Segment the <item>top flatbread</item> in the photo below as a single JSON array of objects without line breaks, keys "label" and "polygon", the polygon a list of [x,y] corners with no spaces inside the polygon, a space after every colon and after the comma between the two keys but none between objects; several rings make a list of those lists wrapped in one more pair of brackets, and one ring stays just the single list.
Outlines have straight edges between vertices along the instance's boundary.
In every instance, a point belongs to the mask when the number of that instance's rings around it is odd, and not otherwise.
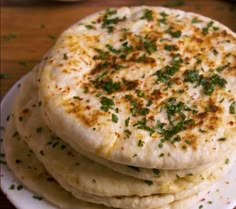
[{"label": "top flatbread", "polygon": [[83,149],[106,159],[123,164],[148,168],[176,169],[191,168],[214,161],[220,158],[219,153],[224,153],[236,144],[235,104],[236,100],[236,37],[234,33],[216,21],[191,13],[156,7],[138,7],[128,8],[106,10],[91,16],[74,25],[64,32],[44,61],[41,67],[40,82],[40,98],[45,122],[55,133],[76,149]]}]

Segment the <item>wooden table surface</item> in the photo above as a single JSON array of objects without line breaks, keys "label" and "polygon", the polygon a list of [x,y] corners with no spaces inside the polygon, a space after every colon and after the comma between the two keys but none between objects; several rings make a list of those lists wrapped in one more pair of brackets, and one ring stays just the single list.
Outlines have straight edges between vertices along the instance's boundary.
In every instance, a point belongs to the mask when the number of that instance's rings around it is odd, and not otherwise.
[{"label": "wooden table surface", "polygon": [[[39,1],[35,0],[1,0],[1,76],[0,80],[1,94],[1,99],[16,81],[30,70],[53,45],[56,38],[62,31],[75,22],[89,14],[113,6],[131,6],[144,4],[147,5],[165,5],[171,2],[178,2],[174,0],[122,0],[84,0],[74,3],[66,3],[49,1],[43,0]],[[189,1],[185,0],[183,5],[176,7],[187,11],[196,12],[212,18],[224,24],[236,32],[236,4],[233,5],[233,1],[213,0],[193,0]],[[15,209],[11,204],[0,191],[0,209]]]}]

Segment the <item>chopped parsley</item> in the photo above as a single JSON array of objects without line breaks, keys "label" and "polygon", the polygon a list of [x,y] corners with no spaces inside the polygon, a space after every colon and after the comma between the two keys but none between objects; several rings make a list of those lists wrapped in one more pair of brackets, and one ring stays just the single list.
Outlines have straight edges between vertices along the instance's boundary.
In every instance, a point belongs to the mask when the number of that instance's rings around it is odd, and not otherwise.
[{"label": "chopped parsley", "polygon": [[131,134],[131,131],[127,129],[124,130],[124,131],[127,138],[129,138]]},{"label": "chopped parsley", "polygon": [[167,19],[165,18],[169,15],[164,12],[161,12],[160,15],[162,18],[158,19],[158,22],[164,24],[166,24]]},{"label": "chopped parsley", "polygon": [[23,66],[27,66],[29,64],[25,61],[20,61],[17,63]]},{"label": "chopped parsley", "polygon": [[10,76],[6,73],[1,73],[0,76],[1,79],[5,79],[9,77]]},{"label": "chopped parsley", "polygon": [[148,185],[149,185],[149,186],[153,184],[153,182],[149,180],[145,180],[144,182]]},{"label": "chopped parsley", "polygon": [[102,19],[102,28],[106,28],[109,33],[113,32],[114,28],[114,24],[115,26],[118,22],[126,20],[126,19],[125,15],[122,19],[120,19],[117,17],[113,17],[116,13],[117,15],[117,11],[115,10],[110,10],[108,9],[104,15]]},{"label": "chopped parsley", "polygon": [[141,140],[139,140],[137,144],[137,146],[142,147],[144,144],[145,143]]},{"label": "chopped parsley", "polygon": [[33,195],[32,197],[37,200],[42,200],[43,198],[39,196]]},{"label": "chopped parsley", "polygon": [[94,26],[90,24],[85,25],[86,28],[90,30],[95,28],[94,27]]},{"label": "chopped parsley", "polygon": [[139,167],[131,166],[127,165],[129,166],[126,166],[138,172],[140,172],[140,168]]},{"label": "chopped parsley", "polygon": [[221,138],[219,138],[218,141],[226,141],[227,139],[223,137]]},{"label": "chopped parsley", "polygon": [[10,40],[16,38],[17,34],[15,33],[11,33],[7,35],[4,35],[3,38],[5,40]]},{"label": "chopped parsley", "polygon": [[174,51],[179,49],[174,45],[166,45],[165,44],[164,49],[168,51]]},{"label": "chopped parsley", "polygon": [[171,27],[165,31],[173,37],[173,38],[177,38],[181,37],[181,33],[182,34],[180,30],[173,31],[173,27]]},{"label": "chopped parsley", "polygon": [[220,72],[224,70],[230,66],[230,63],[227,63],[227,64],[217,67],[216,70],[218,72]]},{"label": "chopped parsley", "polygon": [[235,101],[231,103],[229,107],[229,113],[231,114],[235,114],[236,112],[236,102]]},{"label": "chopped parsley", "polygon": [[65,52],[63,55],[64,60],[67,60],[68,58],[67,54]]},{"label": "chopped parsley", "polygon": [[192,24],[196,24],[202,22],[201,20],[200,20],[196,17],[194,17],[191,21]]},{"label": "chopped parsley", "polygon": [[195,70],[187,70],[184,74],[185,78],[184,79],[185,82],[189,82],[192,83],[196,82],[198,84],[194,87],[201,85],[203,88],[203,90],[204,94],[209,95],[210,95],[213,93],[215,86],[221,87],[221,88],[225,87],[225,86],[227,82],[224,78],[220,77],[218,74],[214,74],[210,77],[203,77],[201,74],[200,76],[198,70],[194,69]]},{"label": "chopped parsley", "polygon": [[160,176],[160,170],[158,169],[154,169],[156,168],[152,169],[152,171],[156,176]]},{"label": "chopped parsley", "polygon": [[230,159],[229,161],[228,157],[225,161],[225,164],[229,164]]},{"label": "chopped parsley", "polygon": [[128,127],[129,125],[130,117],[128,117],[125,121],[125,126]]},{"label": "chopped parsley", "polygon": [[48,35],[48,38],[52,40],[55,40],[57,37],[54,35]]},{"label": "chopped parsley", "polygon": [[121,89],[120,82],[114,82],[111,80],[104,80],[106,81],[102,81],[101,84],[101,88],[109,94],[110,94]]},{"label": "chopped parsley", "polygon": [[207,35],[209,31],[210,27],[212,27],[214,23],[215,22],[211,21],[203,28],[202,29],[202,33],[203,35]]},{"label": "chopped parsley", "polygon": [[143,40],[143,44],[146,51],[150,54],[156,51],[157,51],[157,46],[156,48],[155,40],[151,40],[146,38],[146,39]]},{"label": "chopped parsley", "polygon": [[152,21],[153,19],[153,12],[151,10],[147,9],[146,9],[144,13],[144,15],[139,19],[145,19],[149,21]]},{"label": "chopped parsley", "polygon": [[113,114],[112,115],[112,120],[115,124],[116,123],[118,122],[118,118],[117,115]]},{"label": "chopped parsley", "polygon": [[192,82],[190,83],[197,82],[198,81],[200,76],[199,77],[199,73],[198,70],[194,70],[196,69],[192,70],[189,70],[185,71],[185,77],[184,81],[187,82]]},{"label": "chopped parsley", "polygon": [[106,112],[110,109],[112,109],[114,105],[114,101],[111,99],[106,97],[102,97],[100,103],[101,101],[102,106],[101,107],[102,110]]},{"label": "chopped parsley", "polygon": [[43,128],[42,127],[38,127],[37,129],[36,127],[36,132],[38,133],[42,132]]},{"label": "chopped parsley", "polygon": [[151,135],[155,132],[154,128],[150,127],[146,124],[147,120],[146,122],[146,118],[143,118],[143,119],[134,124],[133,126],[137,128],[138,129],[140,129],[148,131],[150,134]]}]

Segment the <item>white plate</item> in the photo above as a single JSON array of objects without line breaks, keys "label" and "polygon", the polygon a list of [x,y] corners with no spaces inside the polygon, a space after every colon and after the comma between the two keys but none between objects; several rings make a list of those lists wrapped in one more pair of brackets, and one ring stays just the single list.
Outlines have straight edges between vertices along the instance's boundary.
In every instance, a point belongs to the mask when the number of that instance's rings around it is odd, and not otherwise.
[{"label": "white plate", "polygon": [[[19,209],[57,209],[45,200],[39,200],[34,198],[35,194],[28,190],[24,188],[19,190],[17,188],[20,184],[13,175],[13,173],[9,170],[5,164],[1,163],[0,166],[0,173],[1,187],[2,191],[6,194],[7,198]],[[197,209],[201,208],[206,209],[233,209],[236,205],[236,161],[231,172],[216,185],[210,189],[207,195],[206,195],[193,207],[190,209]],[[0,141],[1,149],[1,153],[5,153],[4,152],[2,144],[4,129],[3,127],[7,124],[7,118],[10,113],[15,94],[17,93],[18,86],[21,82],[19,80],[10,90],[3,99],[1,103],[1,143]],[[13,190],[9,188],[14,185],[15,189]],[[1,156],[1,162],[6,160]]]}]

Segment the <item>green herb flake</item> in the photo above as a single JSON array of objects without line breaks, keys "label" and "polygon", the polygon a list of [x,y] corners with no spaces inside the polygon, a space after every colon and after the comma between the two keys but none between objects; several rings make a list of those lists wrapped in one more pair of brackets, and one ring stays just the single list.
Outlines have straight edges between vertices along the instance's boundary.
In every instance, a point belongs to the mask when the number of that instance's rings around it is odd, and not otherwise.
[{"label": "green herb flake", "polygon": [[112,120],[115,124],[116,123],[118,122],[118,118],[117,115],[113,114],[112,115]]},{"label": "green herb flake", "polygon": [[140,172],[140,168],[135,166],[130,166],[128,165],[127,167],[132,169],[138,172]]},{"label": "green herb flake", "polygon": [[149,180],[145,180],[144,182],[148,185],[150,186],[154,183],[153,182]]},{"label": "green herb flake", "polygon": [[41,107],[42,103],[42,101],[39,101],[38,103],[38,107]]},{"label": "green herb flake", "polygon": [[90,30],[95,28],[94,27],[94,26],[90,24],[85,25],[86,28]]},{"label": "green herb flake", "polygon": [[203,205],[201,205],[200,204],[199,209],[202,209],[203,207]]},{"label": "green herb flake", "polygon": [[84,86],[84,93],[88,93],[88,86]]},{"label": "green herb flake", "polygon": [[127,138],[129,138],[131,134],[131,131],[127,129],[124,130],[124,131]]},{"label": "green herb flake", "polygon": [[17,63],[23,66],[27,66],[29,64],[25,61],[20,61]]},{"label": "green herb flake", "polygon": [[230,159],[229,161],[228,157],[225,161],[225,164],[229,164]]},{"label": "green herb flake", "polygon": [[230,66],[230,63],[227,63],[227,64],[217,67],[216,70],[217,72],[221,72]]},{"label": "green herb flake", "polygon": [[144,15],[139,19],[145,19],[149,21],[152,21],[153,19],[153,12],[151,10],[147,9],[146,9],[144,13]]},{"label": "green herb flake", "polygon": [[1,79],[5,79],[9,77],[9,74],[5,73],[1,73],[0,76]]},{"label": "green herb flake", "polygon": [[142,147],[144,144],[145,143],[141,140],[139,140],[137,144],[137,146]]},{"label": "green herb flake", "polygon": [[66,53],[63,54],[63,59],[66,60],[68,59],[68,57]]},{"label": "green herb flake", "polygon": [[48,38],[52,40],[56,40],[57,37],[54,35],[48,35]]},{"label": "green herb flake", "polygon": [[36,127],[36,132],[39,133],[41,133],[43,129],[42,127],[38,127],[37,129]]},{"label": "green herb flake", "polygon": [[223,137],[218,139],[216,140],[218,141],[226,141],[227,139]]},{"label": "green herb flake", "polygon": [[200,20],[196,17],[194,17],[191,21],[192,24],[196,24],[202,22],[201,20]]},{"label": "green herb flake", "polygon": [[138,97],[144,97],[145,96],[143,91],[142,91],[138,89],[135,90],[135,91]]},{"label": "green herb flake", "polygon": [[169,1],[167,2],[162,6],[171,7],[183,6],[185,2],[182,0],[176,0],[174,1]]},{"label": "green herb flake", "polygon": [[129,125],[130,117],[128,117],[125,121],[125,127],[128,127]]},{"label": "green herb flake", "polygon": [[114,82],[111,80],[106,80],[108,81],[103,81],[101,85],[101,88],[109,94],[110,94],[116,91],[120,90],[121,87],[120,82]]},{"label": "green herb flake", "polygon": [[156,168],[152,169],[152,171],[155,175],[159,177],[161,172],[160,171],[159,169],[154,169]]},{"label": "green herb flake", "polygon": [[179,49],[174,45],[166,45],[165,44],[164,49],[168,51],[174,51]]},{"label": "green herb flake", "polygon": [[196,69],[192,70],[189,70],[185,71],[184,75],[185,75],[184,81],[187,82],[192,82],[190,83],[196,82],[198,81],[200,77],[199,74],[198,70],[194,70]]},{"label": "green herb flake", "polygon": [[18,192],[19,191],[24,188],[23,187],[22,185],[18,185],[17,188]]},{"label": "green herb flake", "polygon": [[185,143],[189,145],[191,144],[191,141],[187,140],[185,140]]},{"label": "green herb flake", "polygon": [[37,200],[41,200],[39,201],[43,200],[43,198],[39,196],[33,195],[32,197]]},{"label": "green herb flake", "polygon": [[103,111],[108,112],[108,110],[113,108],[114,104],[114,101],[111,99],[106,97],[102,97],[100,102],[101,102],[102,105],[101,108]]},{"label": "green herb flake", "polygon": [[11,33],[7,35],[5,35],[3,36],[3,40],[9,40],[13,39],[17,37],[17,34],[15,33]]},{"label": "green herb flake", "polygon": [[19,121],[23,121],[23,116],[21,116],[17,119],[19,119]]},{"label": "green herb flake", "polygon": [[80,97],[78,96],[73,96],[73,99],[80,99]]},{"label": "green herb flake", "polygon": [[9,190],[14,190],[15,189],[15,185],[13,183],[9,188]]},{"label": "green herb flake", "polygon": [[235,101],[231,103],[229,107],[229,113],[232,114],[236,114],[236,102]]},{"label": "green herb flake", "polygon": [[143,42],[144,47],[146,51],[150,54],[158,50],[157,49],[157,48],[154,40],[151,40],[145,39]]},{"label": "green herb flake", "polygon": [[164,157],[164,153],[162,153],[158,156],[160,157]]},{"label": "green herb flake", "polygon": [[39,153],[43,156],[45,155],[44,151],[42,150],[41,149]]},{"label": "green herb flake", "polygon": [[203,35],[207,35],[209,31],[210,27],[212,27],[214,23],[215,22],[211,21],[203,28],[202,29],[202,33]]}]

